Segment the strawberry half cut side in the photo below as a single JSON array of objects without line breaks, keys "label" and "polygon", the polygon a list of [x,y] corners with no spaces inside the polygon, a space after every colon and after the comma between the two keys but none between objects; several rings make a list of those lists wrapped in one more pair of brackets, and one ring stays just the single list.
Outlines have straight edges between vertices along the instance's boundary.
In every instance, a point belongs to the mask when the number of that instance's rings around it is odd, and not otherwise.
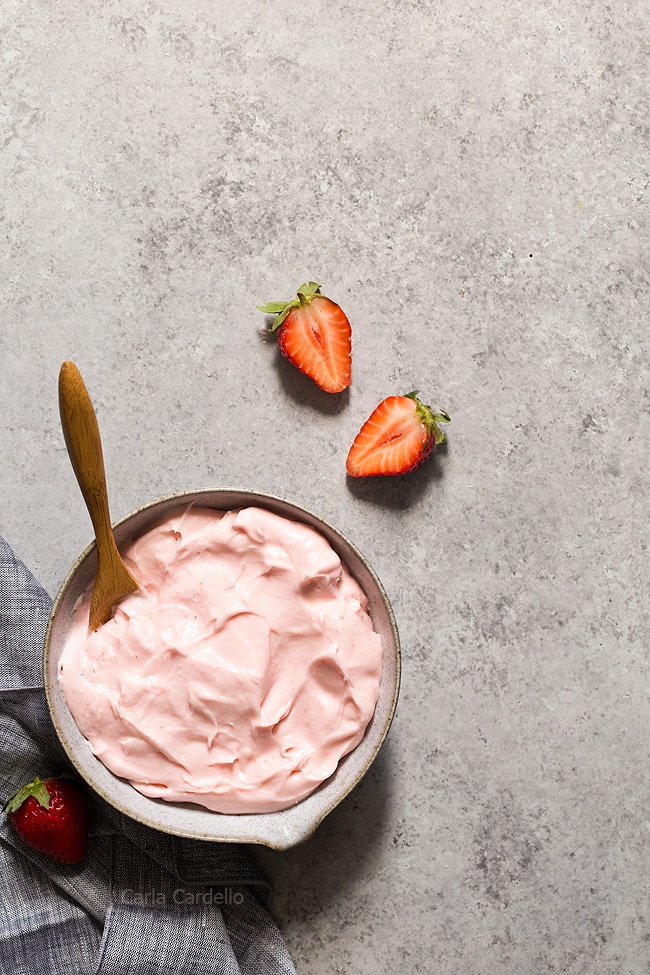
[{"label": "strawberry half cut side", "polygon": [[43,780],[38,777],[12,794],[4,806],[4,810],[18,835],[26,845],[51,859],[64,864],[77,864],[84,856],[87,846],[89,813],[86,797],[72,779],[62,776]]},{"label": "strawberry half cut side", "polygon": [[361,428],[350,449],[346,462],[347,473],[353,477],[387,476],[408,473],[421,465],[431,453],[436,445],[446,443],[446,436],[440,428],[439,422],[450,422],[450,416],[445,412],[433,413],[430,407],[422,404],[415,391],[401,396],[389,396],[382,401]]},{"label": "strawberry half cut side", "polygon": [[328,392],[341,392],[351,384],[351,327],[347,317],[338,304],[321,294],[319,285],[315,282],[306,282],[298,288],[296,297],[288,302],[270,302],[257,307],[261,311],[275,316],[269,330],[271,334],[276,334],[281,352],[303,373],[311,378],[319,387]]}]

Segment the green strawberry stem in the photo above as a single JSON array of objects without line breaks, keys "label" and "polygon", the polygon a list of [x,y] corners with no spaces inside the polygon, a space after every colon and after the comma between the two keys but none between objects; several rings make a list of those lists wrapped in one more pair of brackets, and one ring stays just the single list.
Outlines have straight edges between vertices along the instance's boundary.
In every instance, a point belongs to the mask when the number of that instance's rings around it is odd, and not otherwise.
[{"label": "green strawberry stem", "polygon": [[295,309],[309,305],[315,296],[320,293],[320,285],[315,282],[308,282],[302,284],[297,290],[297,294],[295,298],[288,302],[278,301],[272,301],[256,307],[265,314],[270,314],[275,316],[273,321],[269,329],[270,334],[276,333],[290,312]]},{"label": "green strawberry stem", "polygon": [[27,799],[31,796],[45,809],[49,809],[50,799],[50,794],[45,784],[40,778],[36,777],[32,782],[16,790],[9,798],[5,804],[4,809],[5,813],[9,815],[17,811]]},{"label": "green strawberry stem", "polygon": [[416,405],[416,414],[421,423],[426,427],[430,437],[433,436],[435,445],[442,445],[446,444],[447,440],[445,433],[441,430],[438,424],[441,422],[452,422],[450,417],[444,410],[434,414],[430,407],[422,403],[418,398],[418,390],[404,394],[408,398],[413,399]]}]

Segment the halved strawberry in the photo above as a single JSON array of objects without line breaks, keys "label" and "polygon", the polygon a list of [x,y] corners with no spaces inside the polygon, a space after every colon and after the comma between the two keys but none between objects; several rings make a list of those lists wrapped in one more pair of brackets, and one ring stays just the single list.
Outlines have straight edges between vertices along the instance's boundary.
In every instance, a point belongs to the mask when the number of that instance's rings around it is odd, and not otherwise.
[{"label": "halved strawberry", "polygon": [[270,302],[257,307],[263,313],[276,315],[269,331],[277,334],[279,346],[283,354],[302,372],[315,381],[318,386],[328,392],[341,392],[349,386],[351,381],[351,327],[347,317],[338,304],[321,294],[319,285],[313,281],[300,285],[295,299],[289,302]]},{"label": "halved strawberry", "polygon": [[446,437],[439,427],[437,422],[450,422],[450,417],[444,412],[434,414],[429,407],[421,403],[415,391],[402,396],[389,396],[382,401],[359,431],[348,454],[346,465],[347,473],[353,477],[365,477],[404,474],[416,468],[429,456],[435,445],[446,443]]}]

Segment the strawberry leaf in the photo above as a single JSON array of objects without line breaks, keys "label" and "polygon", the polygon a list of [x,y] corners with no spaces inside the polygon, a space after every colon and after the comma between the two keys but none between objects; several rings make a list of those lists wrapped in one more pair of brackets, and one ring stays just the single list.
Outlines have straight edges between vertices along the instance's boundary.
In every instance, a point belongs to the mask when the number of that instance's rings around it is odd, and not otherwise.
[{"label": "strawberry leaf", "polygon": [[263,305],[257,306],[257,309],[266,314],[277,314],[283,311],[287,303],[283,301],[274,302],[268,302]]},{"label": "strawberry leaf", "polygon": [[301,285],[297,290],[297,294],[299,298],[305,298],[308,300],[320,293],[320,285],[315,282],[309,282]]},{"label": "strawberry leaf", "polygon": [[10,815],[18,810],[27,799],[31,796],[45,809],[49,809],[50,799],[50,794],[45,784],[37,776],[34,781],[22,787],[14,792],[5,803],[4,810],[7,815]]},{"label": "strawberry leaf", "polygon": [[291,311],[296,308],[300,307],[300,298],[298,297],[289,302],[269,302],[262,306],[257,306],[258,310],[262,311],[267,314],[274,314],[275,317],[269,328],[269,333],[273,334],[277,332]]},{"label": "strawberry leaf", "polygon": [[292,310],[300,306],[297,298],[291,302],[287,303],[275,317],[270,327],[269,332],[272,334],[276,333],[280,328],[287,317]]}]

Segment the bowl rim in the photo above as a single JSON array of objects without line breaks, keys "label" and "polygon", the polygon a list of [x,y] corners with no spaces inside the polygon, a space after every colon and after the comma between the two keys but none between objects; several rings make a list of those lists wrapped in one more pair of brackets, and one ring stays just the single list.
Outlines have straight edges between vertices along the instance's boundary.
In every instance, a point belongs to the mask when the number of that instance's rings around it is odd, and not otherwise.
[{"label": "bowl rim", "polygon": [[[388,734],[396,712],[401,682],[401,648],[395,615],[383,584],[367,559],[342,531],[304,506],[283,496],[245,488],[220,486],[184,490],[166,494],[140,505],[112,524],[117,534],[133,519],[163,504],[170,511],[186,502],[200,504],[201,498],[221,496],[241,496],[242,504],[204,505],[222,511],[259,504],[280,515],[276,508],[288,507],[290,511],[281,515],[310,526],[323,534],[354,577],[355,573],[338,549],[338,540],[358,560],[370,577],[385,610],[391,637],[394,672],[391,697],[387,705],[383,724],[375,736],[374,743],[363,764],[346,785],[337,792],[300,828],[296,829],[296,821],[292,822],[290,830],[249,829],[245,835],[228,835],[219,831],[209,836],[202,831],[159,823],[154,817],[133,809],[89,776],[85,763],[80,760],[62,725],[60,711],[67,712],[75,728],[78,740],[87,741],[78,729],[61,693],[56,697],[51,685],[51,651],[52,637],[58,614],[74,578],[85,563],[96,551],[96,541],[91,541],[70,567],[54,598],[46,629],[42,662],[44,686],[48,710],[58,738],[70,762],[90,788],[110,805],[131,819],[169,835],[208,842],[249,843],[283,851],[310,838],[329,813],[341,803],[360,782],[374,762]],[[289,817],[294,810],[304,809],[309,800],[323,791],[332,780],[344,761],[362,746],[363,739],[358,746],[340,760],[334,773],[306,797],[287,809],[264,813],[221,814],[193,805],[192,809],[228,820],[261,824]],[[186,809],[186,805],[146,797],[130,786],[136,795],[162,808]],[[112,773],[86,746],[91,765],[99,764],[118,783],[131,784]],[[137,535],[149,530],[147,525],[138,529]],[[373,723],[374,715],[364,736]]]}]

